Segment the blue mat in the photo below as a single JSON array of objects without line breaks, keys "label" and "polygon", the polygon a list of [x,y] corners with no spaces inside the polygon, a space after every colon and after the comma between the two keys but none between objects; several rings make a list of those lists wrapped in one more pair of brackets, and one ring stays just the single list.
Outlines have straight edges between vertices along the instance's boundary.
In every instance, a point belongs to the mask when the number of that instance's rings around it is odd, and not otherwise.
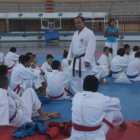
[{"label": "blue mat", "polygon": [[[120,99],[121,103],[121,107],[122,107],[121,111],[123,115],[125,120],[136,120],[140,119],[140,82],[132,82],[132,84],[115,84],[114,82],[114,78],[109,77],[107,80],[111,84],[107,85],[100,85],[99,88],[99,92],[111,97],[117,97]],[[47,103],[42,105],[44,110],[48,112],[54,112],[58,111],[61,112],[61,117],[56,119],[52,119],[51,121],[70,121],[71,119],[71,101],[64,100],[62,101],[46,100]],[[37,55],[38,57],[38,65],[40,65],[45,62],[46,58],[45,60],[46,55],[44,54],[42,55]],[[32,53],[64,53],[61,51],[45,51],[43,52],[38,51]],[[53,54],[54,58],[55,59],[59,60],[61,63],[62,59],[62,54],[56,55],[58,54]],[[19,52],[22,53],[27,53],[25,52]]]},{"label": "blue mat", "polygon": [[[140,85],[139,87],[140,83],[138,82],[131,82],[133,83],[129,85],[127,84],[122,85],[120,84],[115,84],[114,82],[114,78],[109,77],[108,79],[107,77],[107,81],[111,82],[110,83],[109,85],[101,85],[99,86],[99,90],[98,92],[102,93],[107,96],[114,97],[116,97],[120,99],[122,109],[121,110],[121,111],[123,115],[125,120],[136,120],[140,119],[140,109],[139,111],[140,103]],[[57,111],[61,112],[61,117],[56,119],[51,120],[52,122],[70,121],[71,119],[71,101],[65,100],[60,101],[56,100],[49,100],[44,104],[42,105],[44,110],[48,112],[57,112]]]}]

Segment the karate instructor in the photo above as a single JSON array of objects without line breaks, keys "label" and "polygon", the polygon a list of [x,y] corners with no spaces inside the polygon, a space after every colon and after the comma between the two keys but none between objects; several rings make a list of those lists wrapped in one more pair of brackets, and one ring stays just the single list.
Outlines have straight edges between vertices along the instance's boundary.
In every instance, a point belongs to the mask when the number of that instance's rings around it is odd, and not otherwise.
[{"label": "karate instructor", "polygon": [[92,73],[92,68],[94,64],[94,54],[96,46],[96,41],[95,36],[93,32],[85,26],[84,18],[80,16],[79,16],[75,18],[75,26],[77,29],[77,31],[75,31],[73,36],[72,39],[68,55],[67,60],[68,58],[68,64],[71,65],[71,71],[72,75],[71,82],[71,86],[74,92],[76,93],[83,90],[82,88],[83,82],[84,77]]}]

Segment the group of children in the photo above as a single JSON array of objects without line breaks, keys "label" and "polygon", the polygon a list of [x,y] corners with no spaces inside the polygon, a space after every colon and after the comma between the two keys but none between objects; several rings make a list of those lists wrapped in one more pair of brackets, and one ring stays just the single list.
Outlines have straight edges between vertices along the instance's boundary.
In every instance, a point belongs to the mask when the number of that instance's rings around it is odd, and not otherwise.
[{"label": "group of children", "polygon": [[[135,46],[133,47],[133,51],[130,51],[130,46],[127,44],[125,44],[123,48],[119,48],[116,56],[112,57],[112,54],[110,52],[110,48],[104,46],[103,53],[96,64],[101,67],[101,65],[104,71],[106,70],[109,72],[105,74],[107,75],[105,76],[111,76],[117,79],[121,78],[119,77],[128,78],[129,80],[138,81],[140,80],[140,66],[139,68],[140,60],[140,48],[139,46]],[[121,76],[124,75],[126,76]]]},{"label": "group of children", "polygon": [[[69,90],[69,84],[71,80],[71,76],[70,67],[67,58],[68,52],[65,50],[63,55],[62,66],[58,60],[53,60],[53,56],[51,54],[47,54],[45,63],[43,63],[40,69],[37,65],[37,56],[31,53],[27,53],[24,55],[19,56],[16,52],[16,48],[14,47],[10,48],[10,52],[6,56],[4,60],[4,54],[0,54],[0,101],[0,125],[5,125],[20,126],[20,125],[31,121],[32,113],[34,111],[38,113],[40,117],[46,120],[60,116],[60,112],[50,113],[44,112],[41,107],[41,103],[37,95],[46,96],[53,99],[73,99],[72,104],[72,118],[73,126],[71,135],[70,140],[80,140],[82,137],[82,140],[89,140],[97,138],[104,140],[107,132],[110,126],[115,125],[119,125],[123,130],[127,127],[120,112],[120,103],[119,99],[115,98],[111,98],[103,95],[97,92],[98,88],[99,80],[101,84],[109,84],[105,79],[106,76],[111,76],[117,79],[123,72],[130,80],[134,80],[136,81],[140,80],[140,48],[134,45],[133,52],[130,52],[130,47],[127,43],[123,48],[118,49],[117,55],[113,59],[112,55],[112,51],[109,47],[104,47],[103,53],[100,57],[96,63],[94,59],[94,66],[92,70],[92,74],[85,77],[83,84],[83,91],[78,93],[72,98],[73,94]],[[12,72],[11,75],[10,86],[7,77],[8,71]]]}]

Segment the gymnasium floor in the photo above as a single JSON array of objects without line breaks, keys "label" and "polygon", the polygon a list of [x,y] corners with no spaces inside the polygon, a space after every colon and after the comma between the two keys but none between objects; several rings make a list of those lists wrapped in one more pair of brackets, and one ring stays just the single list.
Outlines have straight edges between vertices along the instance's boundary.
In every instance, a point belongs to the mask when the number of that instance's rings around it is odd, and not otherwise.
[{"label": "gymnasium floor", "polygon": [[[116,84],[114,83],[114,79],[109,77],[107,80],[111,84],[107,85],[100,85],[99,90],[99,92],[103,93],[105,95],[112,97],[117,97],[120,99],[122,108],[121,111],[126,121],[131,121],[140,119],[140,82],[132,82],[132,84]],[[55,57],[53,58],[62,61],[62,57],[63,51],[64,49],[68,49],[69,47],[70,42],[61,43],[63,42],[50,43],[32,42],[34,43],[29,42],[25,43],[19,43],[15,42],[17,43],[0,43],[0,50],[5,52],[6,53],[9,49],[9,47],[14,46],[18,47],[17,48],[17,53],[20,54],[24,54],[27,52],[31,51],[38,56],[38,65],[43,65],[41,64],[45,62],[45,58],[48,53],[50,53]],[[48,112],[53,112],[57,111],[61,112],[61,117],[56,119],[50,120],[54,122],[59,122],[70,121],[71,119],[71,101],[61,101],[47,100],[43,98],[42,105],[44,110]],[[97,45],[97,50],[95,54],[97,60],[101,53],[103,43],[101,41],[101,45]],[[107,140],[119,140],[117,137],[112,139],[112,135],[109,135],[109,139]],[[123,139],[124,137],[120,140],[130,140],[128,139]],[[139,135],[137,140],[140,140]],[[114,135],[116,132],[116,130],[114,130]],[[131,128],[133,128],[132,124],[131,123]],[[135,139],[130,139],[133,140]]]},{"label": "gymnasium floor", "polygon": [[[122,85],[120,84],[115,84],[113,78],[107,78],[110,84],[105,86],[101,85],[100,86],[99,92],[112,97],[117,97],[120,99],[122,108],[122,112],[124,116],[125,120],[135,120],[140,119],[140,113],[139,109],[140,105],[140,82],[131,82],[133,83],[129,85],[127,84]],[[17,49],[17,53],[20,54],[25,54],[25,53],[30,51],[37,55],[38,59],[38,64],[36,65],[41,65],[45,62],[45,58],[47,54],[51,53],[54,57],[54,59],[56,59],[60,61],[62,61],[63,50],[66,49],[68,50],[69,48],[70,42],[54,42],[50,43],[42,42],[12,42],[2,43],[1,41],[0,46],[0,51],[6,52],[10,50],[9,49],[10,47],[15,46]],[[95,56],[96,61],[101,54],[104,43],[103,41],[97,41],[97,46]],[[138,42],[123,42],[123,44],[121,42],[121,45],[119,42],[119,46],[120,46],[126,43],[128,43],[132,46],[135,46],[133,45],[138,44]]]}]

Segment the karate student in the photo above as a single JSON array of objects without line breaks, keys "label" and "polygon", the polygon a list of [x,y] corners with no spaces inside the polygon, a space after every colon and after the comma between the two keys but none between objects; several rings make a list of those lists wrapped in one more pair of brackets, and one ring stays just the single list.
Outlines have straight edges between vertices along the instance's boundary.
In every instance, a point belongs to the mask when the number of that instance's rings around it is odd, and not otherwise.
[{"label": "karate student", "polygon": [[41,70],[37,72],[36,73],[31,71],[29,68],[31,64],[32,60],[29,56],[23,56],[21,60],[20,59],[21,63],[16,66],[11,75],[11,85],[12,89],[18,93],[19,95],[23,93],[25,89],[29,88],[33,88],[39,92],[41,94],[46,94],[42,88],[42,85],[39,79],[40,74],[44,75],[45,73],[42,71]]},{"label": "karate student", "polygon": [[61,69],[60,64],[60,62],[56,60],[55,59],[52,63],[52,65],[51,65],[53,70],[51,71],[53,72],[48,73],[47,78],[47,96],[54,99],[70,99],[67,95],[67,91],[66,87],[68,83],[70,78],[70,74],[65,72],[61,72],[60,69]]},{"label": "karate student", "polygon": [[127,44],[125,44],[124,47],[125,55],[124,56],[127,60],[129,64],[130,58],[130,46]]},{"label": "karate student", "polygon": [[10,52],[8,52],[5,58],[5,66],[6,64],[8,68],[8,72],[9,70],[11,72],[18,63],[19,57],[20,56],[16,54],[16,48],[15,47],[11,47],[10,50]]},{"label": "karate student", "polygon": [[120,48],[119,50],[118,48],[117,54],[118,55],[114,57],[111,64],[111,69],[112,77],[117,78],[119,77],[121,73],[125,73],[126,71],[126,69],[128,65],[128,59],[125,57],[124,56],[125,52],[124,49]]},{"label": "karate student", "polygon": [[[41,69],[37,66],[37,56],[33,54],[32,55],[32,62],[30,67],[31,71],[36,72],[38,73]],[[44,75],[40,74],[39,78],[41,83],[44,88],[44,90],[46,90],[47,84],[47,78],[45,74]]]},{"label": "karate student", "polygon": [[62,66],[63,72],[70,72],[70,67],[68,63],[67,57],[68,53],[65,49],[64,51],[62,63]]},{"label": "karate student", "polygon": [[53,56],[50,54],[49,53],[46,57],[46,62],[42,64],[42,65],[41,69],[45,71],[52,72],[52,69],[51,64],[53,60]]},{"label": "karate student", "polygon": [[119,125],[122,130],[127,128],[127,124],[124,122],[123,117],[120,111],[121,107],[120,106],[120,101],[118,98],[105,96],[102,94],[98,92],[98,81],[96,77],[91,75],[88,75],[84,80],[83,86],[83,90],[82,92],[78,92],[74,97],[72,103],[72,121],[73,125],[72,129],[71,136],[68,140],[105,140],[106,138],[106,133],[108,132],[109,128],[115,126]]},{"label": "karate student", "polygon": [[131,80],[136,81],[140,81],[140,52],[136,52],[135,54],[135,58],[131,61],[129,62],[126,73],[128,78]]},{"label": "karate student", "polygon": [[104,47],[103,52],[103,53],[99,59],[97,65],[104,67],[103,68],[108,70],[108,76],[110,72],[111,63],[112,59],[111,53],[110,55],[110,51],[108,47]]},{"label": "karate student", "polygon": [[0,65],[3,64],[4,64],[4,53],[0,52]]},{"label": "karate student", "polygon": [[105,46],[109,46],[108,47],[113,49],[113,56],[116,56],[117,54],[117,50],[118,46],[117,39],[115,39],[119,37],[119,33],[118,29],[115,25],[115,19],[110,19],[108,23],[109,24],[106,28],[104,33],[104,37],[108,37],[106,39]]},{"label": "karate student", "polygon": [[75,25],[77,29],[77,31],[75,31],[73,36],[72,39],[68,55],[68,57],[67,57],[69,65],[71,65],[71,74],[72,72],[71,86],[74,92],[77,93],[78,91],[82,91],[82,86],[84,77],[92,73],[92,68],[94,61],[94,55],[93,57],[96,47],[96,40],[93,31],[92,31],[85,26],[84,18],[79,16],[75,18]]},{"label": "karate student", "polygon": [[130,61],[134,59],[135,57],[135,53],[139,51],[140,51],[140,47],[138,46],[134,46],[133,48],[133,52],[130,53]]},{"label": "karate student", "polygon": [[6,125],[15,126],[17,127],[23,124],[28,122],[32,122],[31,118],[33,110],[38,112],[41,118],[45,120],[47,120],[51,118],[59,117],[60,115],[60,113],[59,112],[53,113],[48,113],[43,111],[41,105],[41,103],[38,98],[34,90],[30,88],[26,89],[22,97],[17,96],[12,90],[8,90],[8,79],[6,76],[0,75],[0,126]]}]

